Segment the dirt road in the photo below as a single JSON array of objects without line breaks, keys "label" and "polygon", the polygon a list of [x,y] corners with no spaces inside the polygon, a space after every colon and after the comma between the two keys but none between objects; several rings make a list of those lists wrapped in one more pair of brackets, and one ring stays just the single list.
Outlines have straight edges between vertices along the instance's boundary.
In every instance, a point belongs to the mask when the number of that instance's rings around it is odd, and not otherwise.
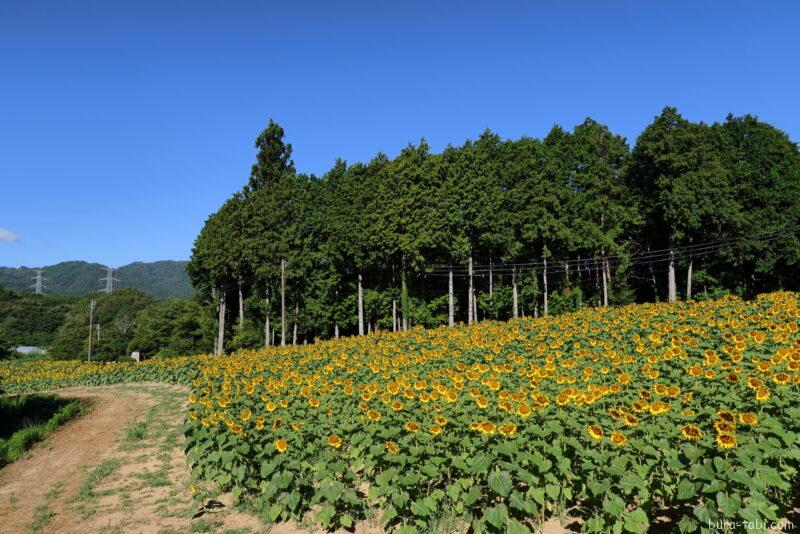
[{"label": "dirt road", "polygon": [[60,395],[89,400],[93,406],[88,414],[67,424],[32,449],[27,456],[0,470],[0,532],[78,533],[109,532],[131,533],[210,532],[260,532],[265,529],[258,520],[225,507],[218,512],[193,521],[191,517],[198,507],[189,488],[190,475],[180,443],[186,392],[179,388],[160,385],[122,385],[110,387],[61,390]]}]

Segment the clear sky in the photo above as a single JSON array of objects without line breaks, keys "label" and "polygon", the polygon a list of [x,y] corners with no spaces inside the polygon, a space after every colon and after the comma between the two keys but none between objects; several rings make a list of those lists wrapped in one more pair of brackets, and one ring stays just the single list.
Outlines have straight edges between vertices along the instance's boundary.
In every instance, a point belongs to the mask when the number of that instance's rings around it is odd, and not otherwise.
[{"label": "clear sky", "polygon": [[493,2],[442,1],[206,2],[151,1],[109,2],[0,0],[0,265],[38,266],[76,258],[116,266],[137,260],[186,259],[205,218],[246,182],[254,156],[253,140],[271,116],[285,128],[299,171],[322,174],[338,156],[350,161],[367,160],[380,150],[393,156],[405,145],[425,137],[435,151],[474,137],[488,126],[505,138],[543,135],[556,123],[570,129],[589,115],[632,141],[665,105],[675,105],[689,120],[720,121],[730,112],[755,114],[800,140],[800,35],[798,2],[679,1]]}]

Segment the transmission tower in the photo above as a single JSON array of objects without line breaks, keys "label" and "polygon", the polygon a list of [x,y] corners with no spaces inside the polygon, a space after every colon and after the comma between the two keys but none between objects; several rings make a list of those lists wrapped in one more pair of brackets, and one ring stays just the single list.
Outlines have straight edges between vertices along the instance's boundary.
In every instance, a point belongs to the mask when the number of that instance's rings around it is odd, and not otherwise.
[{"label": "transmission tower", "polygon": [[113,292],[113,286],[114,282],[118,282],[121,281],[113,277],[114,269],[107,266],[106,270],[107,272],[106,277],[100,279],[100,281],[106,283],[105,289],[101,290],[104,292],[109,294]]},{"label": "transmission tower", "polygon": [[42,275],[43,272],[42,269],[36,269],[36,276],[31,278],[36,282],[32,286],[35,290],[35,294],[43,294],[43,290],[47,287],[43,283],[46,279]]}]

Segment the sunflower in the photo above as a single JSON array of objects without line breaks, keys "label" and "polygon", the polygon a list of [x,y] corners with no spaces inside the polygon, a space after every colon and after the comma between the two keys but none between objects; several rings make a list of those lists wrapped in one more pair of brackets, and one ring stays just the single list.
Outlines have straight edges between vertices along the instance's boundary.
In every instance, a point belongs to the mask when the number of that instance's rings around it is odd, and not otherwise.
[{"label": "sunflower", "polygon": [[516,424],[512,423],[507,423],[499,426],[498,432],[502,435],[508,437],[512,436],[516,434],[517,428]]},{"label": "sunflower", "polygon": [[656,402],[651,405],[649,409],[651,414],[656,415],[668,412],[670,408],[669,404],[662,402]]},{"label": "sunflower", "polygon": [[717,415],[719,418],[721,420],[728,423],[735,424],[736,420],[736,416],[734,413],[727,410],[718,410]]},{"label": "sunflower", "polygon": [[367,413],[368,418],[371,420],[376,422],[380,420],[381,416],[381,415],[378,411],[374,410],[369,410]]},{"label": "sunflower", "polygon": [[397,445],[394,442],[390,441],[386,441],[385,445],[388,452],[392,454],[394,454],[398,453],[399,449]]},{"label": "sunflower", "polygon": [[398,401],[394,401],[391,405],[392,410],[397,411],[401,410],[402,409],[404,405],[402,402]]},{"label": "sunflower", "polygon": [[279,453],[285,453],[288,448],[288,443],[283,439],[279,439],[274,442],[274,445],[276,449]]},{"label": "sunflower", "polygon": [[737,444],[736,438],[733,434],[727,433],[722,433],[717,435],[716,441],[719,447],[726,449],[734,448]]},{"label": "sunflower", "polygon": [[783,385],[787,384],[791,379],[791,378],[788,374],[784,372],[780,372],[773,377],[773,380],[776,384]]},{"label": "sunflower", "polygon": [[611,433],[610,439],[613,444],[617,446],[622,446],[627,443],[627,439],[620,431],[615,431]]},{"label": "sunflower", "polygon": [[623,423],[627,426],[633,427],[638,426],[639,422],[638,418],[635,415],[631,414],[626,414],[623,420]]},{"label": "sunflower", "polygon": [[484,409],[488,406],[489,403],[487,398],[483,396],[477,396],[475,400],[476,403],[479,408]]},{"label": "sunflower", "polygon": [[342,446],[342,441],[340,437],[336,435],[331,435],[327,440],[327,444],[334,448],[338,449]]},{"label": "sunflower", "polygon": [[590,437],[597,441],[601,441],[604,435],[603,430],[599,425],[591,425],[587,427],[587,432]]},{"label": "sunflower", "polygon": [[739,413],[739,418],[740,422],[749,426],[755,426],[758,422],[758,417],[753,413],[749,412]]},{"label": "sunflower", "polygon": [[495,426],[492,422],[488,421],[484,421],[484,422],[480,424],[480,428],[479,429],[483,434],[487,435],[491,435],[495,433]]},{"label": "sunflower", "polygon": [[274,402],[270,401],[268,402],[267,402],[265,408],[266,406],[267,411],[272,412],[275,410],[276,410],[277,406]]},{"label": "sunflower", "polygon": [[771,393],[769,389],[764,387],[761,387],[756,390],[755,397],[757,401],[765,401],[769,399],[771,395]]},{"label": "sunflower", "polygon": [[714,423],[715,430],[719,433],[733,433],[735,430],[735,425],[731,423],[724,421],[718,421]]},{"label": "sunflower", "polygon": [[252,414],[251,410],[249,409],[245,409],[241,414],[241,419],[243,422],[247,422],[250,418]]},{"label": "sunflower", "polygon": [[701,429],[697,426],[693,424],[689,424],[681,426],[680,431],[682,435],[685,439],[694,441],[700,439],[703,435]]},{"label": "sunflower", "polygon": [[409,421],[404,424],[404,428],[409,432],[415,433],[419,431],[420,427],[417,423],[412,421]]},{"label": "sunflower", "polygon": [[437,425],[435,425],[428,429],[429,433],[435,436],[441,434],[443,430],[441,426]]},{"label": "sunflower", "polygon": [[319,407],[320,403],[319,399],[315,398],[310,398],[308,401],[309,406],[313,407],[311,408],[315,408]]},{"label": "sunflower", "polygon": [[526,404],[521,404],[517,409],[517,413],[520,417],[525,418],[529,417],[532,413],[532,409]]}]

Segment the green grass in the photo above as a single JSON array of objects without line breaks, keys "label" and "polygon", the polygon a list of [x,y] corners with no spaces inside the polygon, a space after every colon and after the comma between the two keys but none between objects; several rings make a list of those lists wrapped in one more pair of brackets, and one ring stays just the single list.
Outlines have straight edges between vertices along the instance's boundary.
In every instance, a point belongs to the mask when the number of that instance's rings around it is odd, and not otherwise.
[{"label": "green grass", "polygon": [[0,398],[0,467],[5,465],[19,458],[34,444],[44,439],[46,435],[70,420],[86,412],[88,408],[85,404],[78,400],[63,399],[52,395],[23,395],[19,396]]},{"label": "green grass", "polygon": [[28,531],[32,533],[38,532],[52,521],[55,516],[54,512],[46,505],[41,505],[35,508],[34,513],[33,523],[28,526]]},{"label": "green grass", "polygon": [[192,523],[191,528],[191,532],[213,532],[222,526],[223,522],[218,520],[210,520],[200,519]]},{"label": "green grass", "polygon": [[143,440],[146,436],[147,432],[147,423],[143,421],[140,421],[126,428],[125,432],[124,439],[126,443],[131,444],[136,443]]},{"label": "green grass", "polygon": [[96,492],[97,486],[105,479],[114,473],[120,466],[120,461],[117,459],[109,459],[98,465],[87,477],[81,485],[74,500],[83,501],[88,501],[93,499],[98,496]]}]

